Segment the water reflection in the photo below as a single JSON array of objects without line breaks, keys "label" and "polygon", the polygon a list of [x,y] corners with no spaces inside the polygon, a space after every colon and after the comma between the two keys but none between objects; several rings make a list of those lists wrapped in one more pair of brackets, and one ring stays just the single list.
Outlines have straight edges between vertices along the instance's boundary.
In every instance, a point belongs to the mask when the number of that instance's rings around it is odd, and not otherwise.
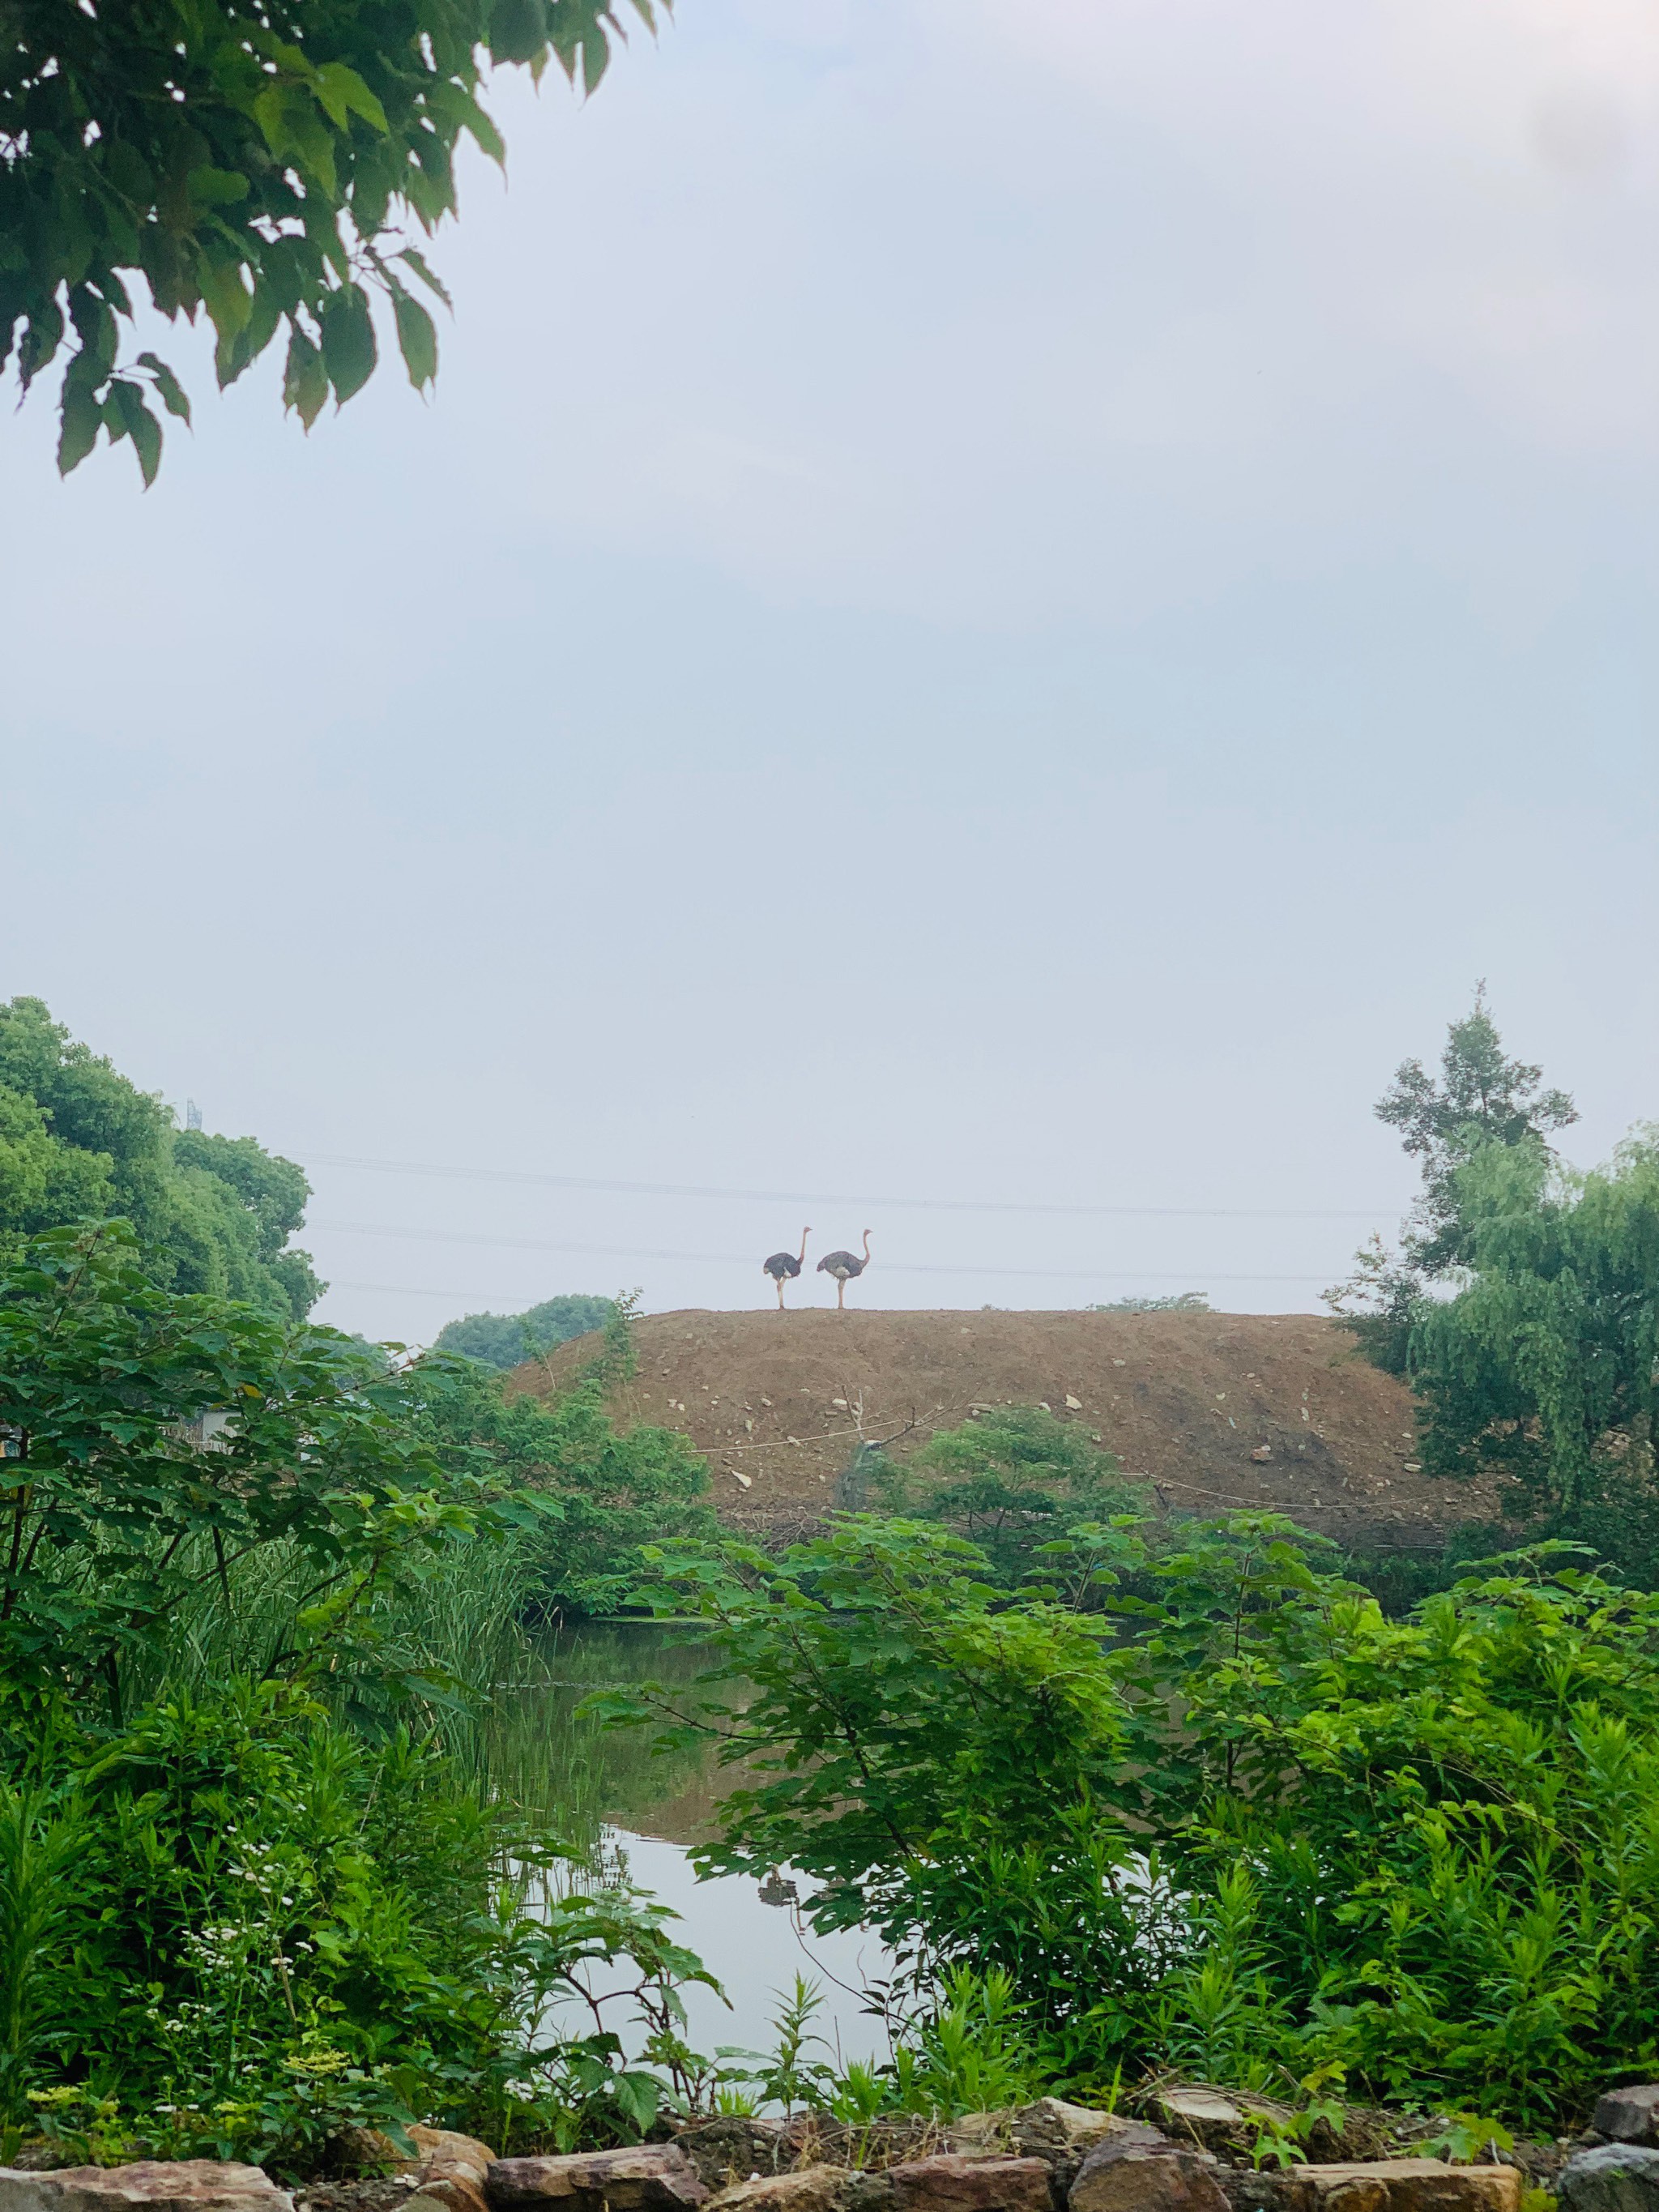
[{"label": "water reflection", "polygon": [[[866,2011],[866,1985],[885,1979],[892,1964],[884,1945],[865,1930],[819,1937],[803,1926],[794,1897],[807,1887],[789,1869],[759,1881],[738,1875],[697,1881],[686,1847],[713,1835],[718,1802],[742,1779],[741,1769],[720,1767],[714,1742],[665,1752],[648,1729],[605,1730],[577,1713],[583,1700],[598,1690],[659,1683],[677,1711],[695,1710],[696,1678],[710,1665],[709,1645],[696,1632],[651,1623],[586,1623],[550,1638],[535,1653],[521,1680],[502,1687],[490,1726],[488,1756],[492,1788],[586,1851],[595,1873],[614,1874],[651,1893],[681,1917],[681,1935],[720,1981],[731,2004],[699,1988],[685,1992],[692,2045],[708,2052],[723,2045],[762,2051],[775,2042],[771,2024],[798,1972],[818,1983],[824,2000],[815,2026],[838,2061],[886,2055],[885,2028]],[[738,1704],[740,1697],[723,1688],[721,1702]]]},{"label": "water reflection", "polygon": [[725,2045],[757,2051],[771,2050],[777,2039],[772,2025],[799,1972],[818,1985],[823,2002],[813,2027],[830,2048],[815,2055],[837,2062],[889,2055],[884,2024],[867,2010],[866,1987],[886,1980],[893,1963],[884,1946],[869,1931],[852,1929],[819,1937],[804,1925],[795,1910],[763,1901],[763,1886],[746,1876],[719,1876],[698,1882],[684,1848],[655,1837],[613,1832],[610,1839],[629,1878],[681,1915],[687,1941],[721,1982],[729,2007],[705,1988],[685,1990],[690,2043],[706,2052]]},{"label": "water reflection", "polygon": [[711,1663],[708,1644],[698,1632],[646,1622],[597,1622],[551,1633],[521,1662],[525,1679],[501,1687],[489,1730],[488,1760],[492,1784],[502,1796],[558,1828],[575,1844],[595,1850],[606,1823],[685,1845],[713,1834],[714,1807],[738,1778],[718,1766],[714,1743],[668,1752],[648,1729],[606,1730],[576,1714],[583,1701],[597,1691],[657,1682],[675,1710],[690,1712],[696,1705],[696,1681]]}]

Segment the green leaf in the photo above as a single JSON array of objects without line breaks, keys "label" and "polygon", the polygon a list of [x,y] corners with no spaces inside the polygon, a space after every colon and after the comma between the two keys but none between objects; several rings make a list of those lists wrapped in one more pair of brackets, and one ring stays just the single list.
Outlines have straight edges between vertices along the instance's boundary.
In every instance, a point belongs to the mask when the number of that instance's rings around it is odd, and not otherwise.
[{"label": "green leaf", "polygon": [[153,173],[141,155],[129,143],[118,139],[102,142],[102,169],[112,185],[130,200],[147,206],[154,198],[155,185]]},{"label": "green leaf", "polygon": [[288,140],[285,113],[285,87],[273,83],[256,97],[252,104],[252,114],[263,134],[271,155],[279,159],[286,149]]},{"label": "green leaf", "polygon": [[337,404],[342,405],[361,389],[374,372],[378,359],[377,344],[368,300],[362,287],[353,283],[331,293],[320,313],[323,356]]},{"label": "green leaf", "polygon": [[61,476],[66,476],[92,451],[103,420],[102,410],[89,385],[82,379],[72,376],[64,379],[60,406],[61,428],[57,464]]},{"label": "green leaf", "polygon": [[488,42],[492,58],[497,62],[527,63],[537,58],[547,46],[550,34],[547,0],[497,0],[490,13]]},{"label": "green leaf", "polygon": [[123,426],[135,446],[146,490],[152,485],[160,465],[164,439],[161,425],[146,404],[141,386],[126,379],[118,379],[112,384],[110,396],[105,405],[118,408]]},{"label": "green leaf", "polygon": [[453,301],[447,288],[431,270],[422,253],[416,249],[411,247],[402,250],[397,257],[405,262],[443,303],[453,311]]},{"label": "green leaf", "polygon": [[308,432],[326,400],[329,380],[322,354],[296,324],[292,329],[283,377],[283,400],[285,408],[291,408],[299,414],[304,428]]},{"label": "green leaf", "polygon": [[191,419],[188,398],[172,370],[152,352],[147,351],[137,356],[137,365],[147,369],[150,374],[159,395],[168,412],[191,426]]},{"label": "green leaf", "polygon": [[247,196],[249,186],[248,177],[240,173],[205,165],[189,171],[186,183],[191,198],[199,203],[212,205],[229,205],[237,204]]},{"label": "green leaf", "polygon": [[48,365],[57,351],[64,333],[64,317],[54,301],[49,300],[32,310],[24,336],[18,347],[20,376],[25,389],[40,369]]},{"label": "green leaf", "polygon": [[390,129],[381,103],[362,78],[345,64],[335,60],[320,65],[316,74],[315,97],[338,129],[345,130],[349,113],[356,113],[384,135]]},{"label": "green leaf", "polygon": [[419,391],[434,380],[438,364],[436,332],[429,315],[420,303],[403,292],[393,295],[393,307],[399,347],[412,385]]},{"label": "green leaf", "polygon": [[107,303],[84,284],[76,286],[70,294],[70,315],[94,382],[101,382],[114,365],[118,347],[118,335],[114,314]]},{"label": "green leaf", "polygon": [[[487,156],[501,167],[505,160],[505,144],[490,118],[465,88],[447,80],[430,83],[424,91],[425,104],[440,125],[449,125],[451,131],[467,130]],[[441,142],[430,134],[424,134],[415,144],[417,161],[425,149],[438,152]]]},{"label": "green leaf", "polygon": [[204,300],[222,347],[227,347],[249,320],[252,301],[243,279],[242,270],[239,264],[210,262],[204,258],[198,269]]}]

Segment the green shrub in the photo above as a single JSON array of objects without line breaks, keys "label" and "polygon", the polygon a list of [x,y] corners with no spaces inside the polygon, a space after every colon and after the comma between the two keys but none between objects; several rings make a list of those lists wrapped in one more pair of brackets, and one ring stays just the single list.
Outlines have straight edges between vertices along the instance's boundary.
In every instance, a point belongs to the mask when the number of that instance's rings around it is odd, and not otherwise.
[{"label": "green shrub", "polygon": [[[1051,2067],[1082,2083],[1156,2063],[1251,2087],[1337,2065],[1367,2094],[1534,2122],[1579,2116],[1607,2073],[1659,2057],[1659,1600],[1536,1554],[1496,1561],[1393,1622],[1363,1590],[1310,1563],[1314,1541],[1270,1516],[1186,1528],[1177,1547],[1154,1553],[1130,1523],[1075,1531],[1048,1555],[1055,1578],[1007,1599],[972,1546],[928,1526],[854,1516],[775,1560],[742,1547],[662,1548],[663,1604],[701,1614],[722,1651],[701,1721],[753,1778],[725,1801],[722,1838],[700,1856],[715,1869],[794,1864],[825,1885],[810,1909],[821,1925],[875,1922],[925,1990],[955,1964],[1003,1972]],[[641,1709],[621,1697],[595,1702],[619,1720]],[[751,1686],[717,1705],[720,1682]]]},{"label": "green shrub", "polygon": [[1136,1510],[1143,1493],[1121,1478],[1121,1462],[1076,1423],[1063,1422],[1041,1407],[999,1407],[952,1430],[938,1432],[904,1465],[884,1461],[875,1484],[888,1510],[937,1522],[980,1547],[997,1578],[1012,1587],[1030,1573],[1041,1547],[1077,1523]]},{"label": "green shrub", "polygon": [[[216,2150],[301,2174],[328,2168],[352,2130],[447,2118],[504,2142],[604,2142],[637,2136],[665,2094],[695,2095],[707,2067],[679,2041],[678,1984],[706,1974],[655,1910],[629,1893],[553,1880],[572,1851],[501,1817],[459,1778],[443,1738],[469,1717],[459,1645],[482,1628],[496,1650],[564,1510],[489,1452],[441,1435],[432,1406],[483,1371],[441,1359],[398,1368],[344,1338],[237,1303],[163,1291],[145,1274],[131,1230],[117,1223],[48,1233],[0,1277],[0,1415],[27,1450],[0,1465],[0,2158],[35,2127],[82,2160]],[[632,1961],[622,1998],[647,2026],[643,2061],[624,2064],[617,2033],[586,1998],[587,1969]],[[585,1398],[571,1419],[603,1466],[606,1447]],[[559,1996],[581,2007],[579,2027],[554,2034],[544,2023]],[[467,1668],[488,1688],[487,1649]]]},{"label": "green shrub", "polygon": [[398,1730],[378,1745],[338,1726],[316,1701],[276,1684],[231,1684],[213,1705],[165,1701],[114,1737],[88,1737],[14,1704],[0,1753],[0,1939],[7,1996],[0,2017],[0,2126],[40,2125],[92,2156],[219,2154],[253,2158],[286,2173],[327,2171],[351,2127],[401,2130],[417,2118],[565,2144],[630,2139],[651,2121],[663,2085],[646,2065],[625,2066],[610,2029],[550,2039],[540,2026],[553,1998],[577,1995],[585,1962],[633,1960],[635,2009],[672,2013],[674,1986],[704,1972],[666,1932],[665,1917],[628,1893],[563,1887],[528,1911],[525,1879],[561,1856],[457,1784],[438,1748]]},{"label": "green shrub", "polygon": [[[421,1431],[445,1465],[470,1475],[490,1493],[504,1489],[538,1499],[542,1532],[520,1556],[535,1561],[526,1578],[526,1603],[541,1613],[609,1613],[633,1599],[641,1574],[641,1547],[665,1537],[712,1534],[717,1523],[708,1505],[707,1464],[683,1433],[647,1424],[620,1431],[605,1408],[604,1374],[591,1371],[552,1398],[506,1395],[500,1376],[480,1366],[457,1362],[436,1364],[420,1385]],[[623,1340],[606,1355],[614,1363],[626,1356],[625,1321],[614,1324]]]}]

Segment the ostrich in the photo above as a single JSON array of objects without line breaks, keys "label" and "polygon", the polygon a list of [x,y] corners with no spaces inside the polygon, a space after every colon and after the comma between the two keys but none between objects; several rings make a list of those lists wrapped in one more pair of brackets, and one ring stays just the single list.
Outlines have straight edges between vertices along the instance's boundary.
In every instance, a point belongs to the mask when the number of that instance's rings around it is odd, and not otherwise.
[{"label": "ostrich", "polygon": [[863,1233],[864,1251],[862,1256],[844,1249],[831,1252],[823,1256],[817,1264],[817,1271],[830,1273],[836,1279],[838,1310],[844,1310],[844,1291],[846,1281],[860,1276],[870,1261],[869,1244],[870,1231],[866,1229]]},{"label": "ostrich", "polygon": [[799,1256],[781,1250],[768,1257],[763,1263],[763,1269],[775,1281],[777,1290],[780,1310],[784,1307],[783,1289],[785,1281],[798,1277],[804,1263],[807,1237],[811,1234],[810,1226],[803,1229]]}]

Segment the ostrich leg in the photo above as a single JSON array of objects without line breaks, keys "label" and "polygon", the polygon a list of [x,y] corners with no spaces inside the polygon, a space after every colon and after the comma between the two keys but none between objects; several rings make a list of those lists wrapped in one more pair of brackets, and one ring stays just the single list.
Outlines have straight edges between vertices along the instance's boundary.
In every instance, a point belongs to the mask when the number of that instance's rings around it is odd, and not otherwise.
[{"label": "ostrich leg", "polygon": [[775,1282],[779,1306],[781,1310],[784,1310],[784,1301],[782,1279],[780,1276]]},{"label": "ostrich leg", "polygon": [[844,1299],[845,1277],[837,1277],[838,1310],[844,1310]]}]

